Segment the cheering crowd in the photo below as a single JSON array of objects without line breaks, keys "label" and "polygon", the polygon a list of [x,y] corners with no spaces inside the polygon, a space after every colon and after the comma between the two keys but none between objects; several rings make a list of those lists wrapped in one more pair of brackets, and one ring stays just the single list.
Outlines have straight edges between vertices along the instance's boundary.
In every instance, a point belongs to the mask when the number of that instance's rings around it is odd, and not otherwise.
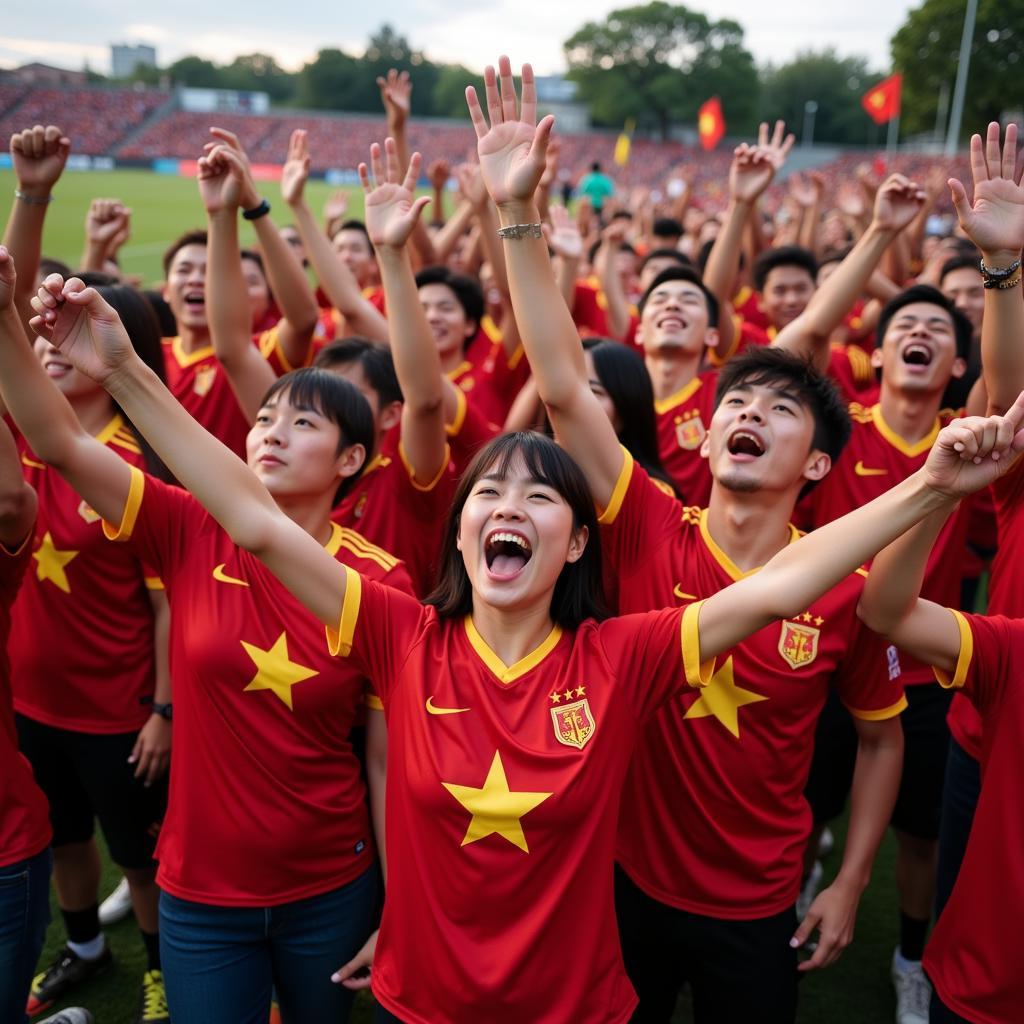
[{"label": "cheering crowd", "polygon": [[[783,201],[764,203],[794,141],[781,122],[735,150],[727,180],[705,195],[686,168],[661,191],[622,195],[598,165],[578,182],[524,65],[519,97],[505,57],[467,97],[478,159],[456,168],[408,151],[409,76],[380,79],[388,131],[360,167],[366,218],[356,221],[334,196],[321,223],[304,197],[312,156],[305,131],[292,133],[280,184],[289,226],[277,226],[235,133],[213,127],[197,171],[206,222],[167,248],[162,290],[142,292],[122,276],[117,259],[133,214],[115,199],[93,201],[79,269],[42,256],[44,218],[73,142],[56,126],[26,128],[10,140],[17,185],[0,255],[0,610],[6,657],[0,673],[0,1020],[87,1024],[87,1008],[52,1009],[113,962],[100,922],[96,819],[123,878],[146,954],[137,1022],[335,1024],[348,1020],[356,990],[372,987],[379,1023],[668,1022],[685,987],[698,1024],[794,1023],[801,975],[830,966],[854,939],[857,909],[886,829],[895,831],[898,947],[877,959],[894,980],[897,1024],[1007,1024],[1024,1018],[1024,980],[1013,923],[1024,910],[1024,691],[1013,680],[1024,643],[1015,522],[1024,511],[1023,166],[1013,125],[971,139],[969,183],[932,168],[922,182],[860,166],[836,186],[814,173],[789,176]],[[838,875],[822,889],[819,852],[849,808]],[[51,874],[66,940],[52,962],[38,962],[49,920]],[[257,248],[240,247],[239,216],[253,225]],[[956,219],[933,215],[948,196]]]}]

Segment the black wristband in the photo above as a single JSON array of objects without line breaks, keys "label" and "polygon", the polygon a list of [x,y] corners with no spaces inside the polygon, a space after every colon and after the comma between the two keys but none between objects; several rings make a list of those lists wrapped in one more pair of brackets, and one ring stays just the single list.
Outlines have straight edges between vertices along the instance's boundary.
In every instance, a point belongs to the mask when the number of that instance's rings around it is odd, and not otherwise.
[{"label": "black wristband", "polygon": [[151,707],[151,712],[169,721],[172,720],[173,710],[172,702],[162,703],[153,701]]},{"label": "black wristband", "polygon": [[267,199],[263,198],[260,203],[256,207],[242,211],[242,217],[249,221],[256,220],[270,213],[271,207]]}]

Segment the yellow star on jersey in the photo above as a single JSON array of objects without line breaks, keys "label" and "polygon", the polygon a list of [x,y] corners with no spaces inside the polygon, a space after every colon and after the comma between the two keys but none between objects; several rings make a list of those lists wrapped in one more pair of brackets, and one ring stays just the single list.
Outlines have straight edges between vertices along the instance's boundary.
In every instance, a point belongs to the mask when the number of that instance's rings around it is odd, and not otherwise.
[{"label": "yellow star on jersey", "polygon": [[288,653],[286,633],[282,632],[271,648],[267,651],[244,641],[239,641],[258,669],[257,673],[245,688],[245,692],[270,689],[290,710],[293,710],[291,689],[294,685],[319,674],[316,670],[291,661]]},{"label": "yellow star on jersey", "polygon": [[530,853],[520,819],[553,794],[538,792],[520,792],[510,791],[499,751],[496,751],[482,789],[449,783],[441,783],[472,816],[469,826],[460,845],[464,846],[496,833],[525,852]]},{"label": "yellow star on jersey", "polygon": [[62,550],[55,548],[51,534],[48,530],[44,536],[39,548],[33,553],[33,557],[38,563],[36,571],[38,581],[49,580],[60,589],[69,595],[71,591],[65,568],[80,552],[73,550]]},{"label": "yellow star on jersey", "polygon": [[733,660],[731,656],[714,674],[710,682],[702,689],[700,698],[690,706],[684,717],[685,719],[713,716],[735,737],[739,738],[739,720],[738,711],[742,706],[770,699],[764,696],[742,688],[736,685],[733,674]]}]

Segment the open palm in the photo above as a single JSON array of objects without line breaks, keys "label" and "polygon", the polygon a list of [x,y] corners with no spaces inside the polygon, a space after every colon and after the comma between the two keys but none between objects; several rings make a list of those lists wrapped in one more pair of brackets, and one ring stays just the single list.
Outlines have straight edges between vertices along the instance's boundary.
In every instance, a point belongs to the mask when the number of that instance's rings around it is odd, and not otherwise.
[{"label": "open palm", "polygon": [[286,161],[282,169],[281,184],[281,191],[284,201],[290,205],[301,202],[305,185],[309,175],[311,161],[308,146],[307,132],[302,129],[296,129],[291,134]]},{"label": "open palm", "polygon": [[372,243],[377,246],[401,247],[407,242],[423,209],[430,200],[426,197],[416,198],[414,191],[421,163],[420,153],[414,153],[403,177],[398,163],[395,139],[388,138],[385,143],[385,159],[382,164],[380,145],[374,143],[371,147],[371,166],[375,185],[371,186],[367,164],[360,164],[359,173],[365,194],[365,213],[366,227]]}]

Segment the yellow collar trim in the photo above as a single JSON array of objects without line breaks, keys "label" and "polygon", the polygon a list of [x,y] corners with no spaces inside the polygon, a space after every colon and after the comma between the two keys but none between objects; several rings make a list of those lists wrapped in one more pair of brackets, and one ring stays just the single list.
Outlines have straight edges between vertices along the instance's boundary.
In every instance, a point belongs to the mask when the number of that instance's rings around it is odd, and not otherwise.
[{"label": "yellow collar trim", "polygon": [[908,457],[914,457],[930,449],[933,445],[940,430],[940,421],[936,418],[931,431],[922,439],[915,443],[910,443],[905,440],[890,427],[883,417],[880,404],[876,404],[871,410],[872,420],[877,430],[889,444]]},{"label": "yellow collar trim", "polygon": [[482,638],[474,625],[471,615],[467,615],[463,621],[468,640],[478,656],[496,677],[503,683],[510,683],[527,673],[539,664],[556,646],[562,634],[561,626],[555,625],[544,641],[534,650],[511,666],[506,666]]},{"label": "yellow collar trim", "polygon": [[107,444],[120,429],[125,425],[123,417],[119,414],[115,414],[111,420],[96,436],[96,440],[103,444]]},{"label": "yellow collar trim", "polygon": [[332,530],[331,535],[324,546],[327,553],[334,556],[340,548],[344,535],[343,530],[338,523],[331,521]]},{"label": "yellow collar trim", "polygon": [[390,464],[391,459],[378,451],[369,462],[365,464],[359,478],[360,479],[364,478],[374,471],[381,468],[385,467]]},{"label": "yellow collar trim", "polygon": [[[707,525],[709,513],[708,509],[703,509],[700,514],[699,525],[700,534],[708,550],[719,564],[734,581],[747,577],[759,571],[761,566],[755,567],[746,571],[741,570],[715,541],[712,537]],[[787,544],[791,544],[800,538],[800,531],[791,523],[789,524],[790,536]]]},{"label": "yellow collar trim", "polygon": [[684,387],[669,397],[654,402],[654,407],[657,414],[663,414],[687,400],[701,387],[703,382],[699,375],[695,375]]},{"label": "yellow collar trim", "polygon": [[451,381],[456,381],[463,375],[473,368],[473,364],[468,361],[464,361],[451,371],[446,372],[446,377]]},{"label": "yellow collar trim", "polygon": [[185,368],[214,355],[214,349],[212,345],[202,347],[190,353],[184,351],[180,336],[175,336],[170,342],[172,354],[180,367]]}]

